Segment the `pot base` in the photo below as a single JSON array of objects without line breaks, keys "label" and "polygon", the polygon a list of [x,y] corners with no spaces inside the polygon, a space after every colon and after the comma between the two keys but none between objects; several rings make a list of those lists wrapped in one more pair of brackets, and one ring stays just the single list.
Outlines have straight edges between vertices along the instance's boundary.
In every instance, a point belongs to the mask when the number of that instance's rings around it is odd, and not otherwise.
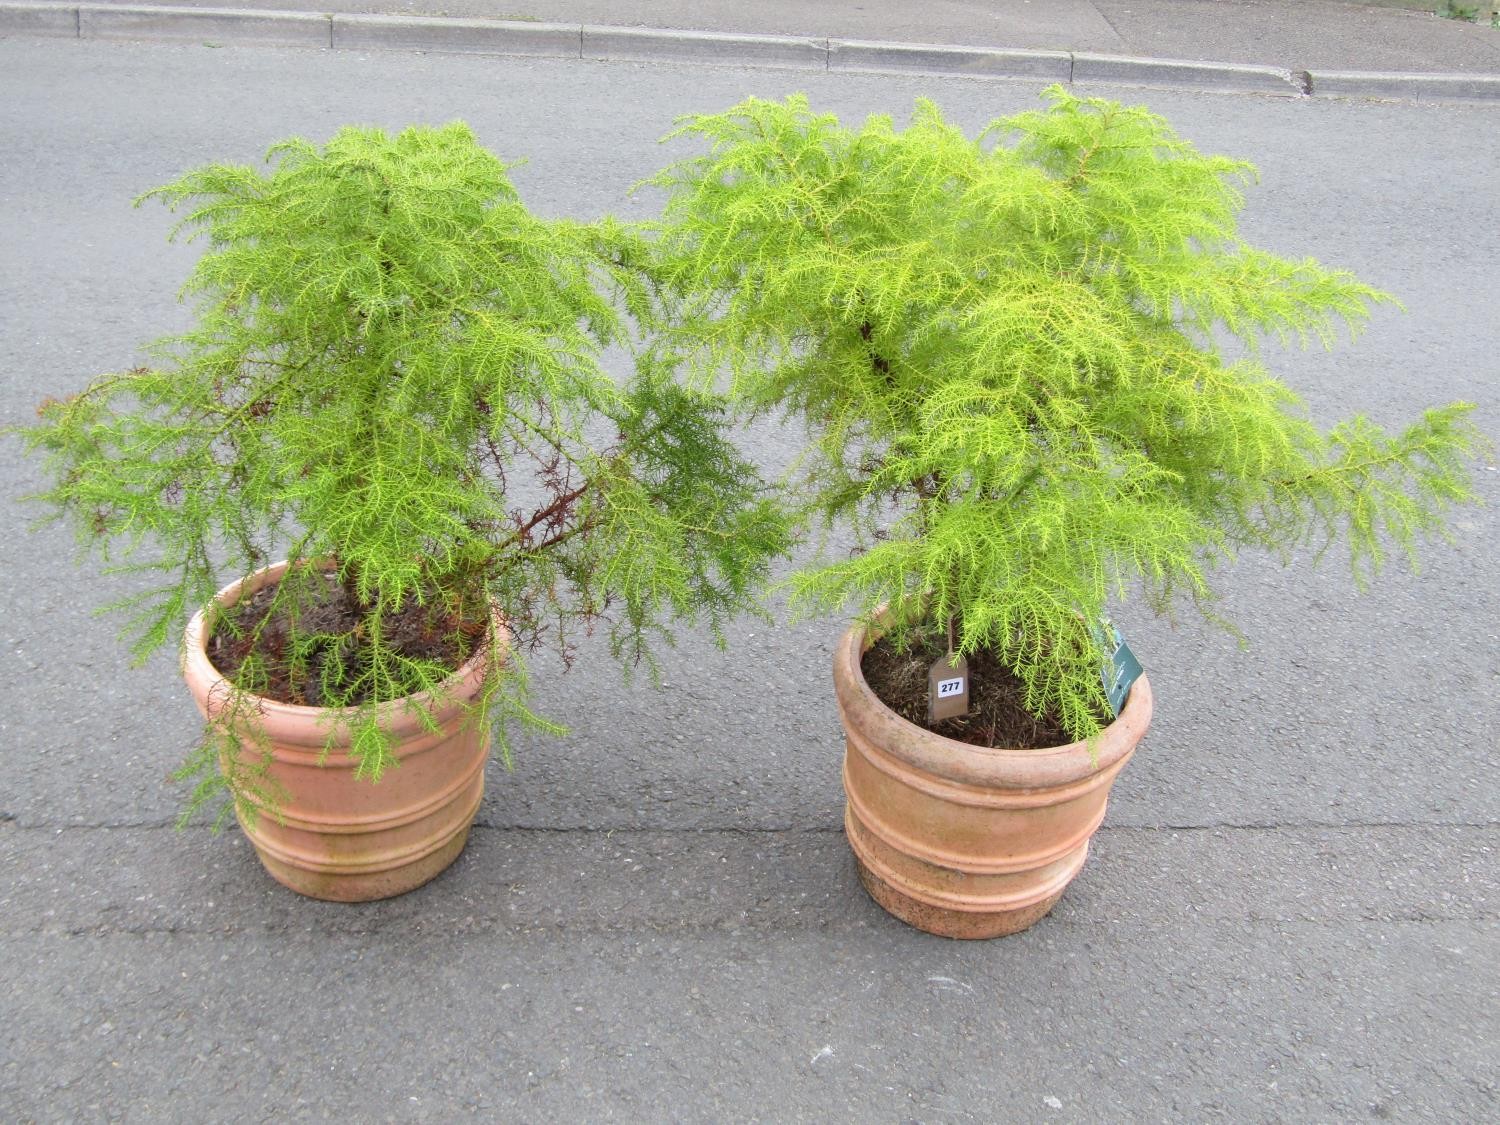
[{"label": "pot base", "polygon": [[471,824],[466,821],[453,835],[435,850],[417,858],[383,870],[356,872],[317,870],[285,862],[259,845],[252,831],[245,831],[266,871],[280,884],[302,895],[324,901],[349,903],[373,901],[395,897],[416,889],[437,877],[456,860],[465,847]]},{"label": "pot base", "polygon": [[1008,936],[1029,928],[1047,914],[1062,897],[1061,891],[1032,906],[1018,910],[995,913],[976,913],[946,909],[922,902],[895,889],[881,880],[855,857],[860,882],[874,901],[893,916],[917,929],[942,937],[965,940],[976,940]]},{"label": "pot base", "polygon": [[[977,903],[972,909],[961,909],[925,900],[897,887],[877,873],[872,864],[879,864],[878,846],[861,827],[851,808],[846,811],[846,835],[850,842],[861,884],[875,902],[898,919],[916,928],[938,936],[963,940],[996,938],[1018,933],[1032,926],[1049,912],[1060,899],[1067,884],[1082,866],[1087,854],[1087,844],[1067,860],[1060,884],[1054,879],[1055,890],[1040,899],[1007,908],[998,904],[1006,898],[1014,899],[1014,895],[993,895],[988,904]],[[923,881],[935,888],[941,885],[962,885],[966,880],[961,873],[933,868]]]}]

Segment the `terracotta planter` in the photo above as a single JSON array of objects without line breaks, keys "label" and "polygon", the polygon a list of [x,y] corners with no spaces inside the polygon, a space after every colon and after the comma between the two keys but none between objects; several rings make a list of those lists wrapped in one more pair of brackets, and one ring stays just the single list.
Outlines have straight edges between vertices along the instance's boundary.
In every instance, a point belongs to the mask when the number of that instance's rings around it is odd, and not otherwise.
[{"label": "terracotta planter", "polygon": [[[270,741],[270,777],[287,799],[275,809],[261,809],[251,823],[240,822],[270,875],[293,890],[318,899],[351,902],[393,897],[423,885],[450,865],[461,852],[481,799],[490,730],[465,714],[463,703],[473,699],[482,687],[488,654],[479,654],[454,674],[452,699],[434,714],[438,729],[429,730],[405,700],[379,705],[381,723],[397,737],[399,767],[389,769],[378,783],[353,778],[358,761],[347,752],[347,740],[324,752],[331,723],[354,712],[287,704],[252,695],[246,709]],[[221,713],[230,697],[230,686],[205,656],[210,624],[200,612],[187,625],[183,674],[200,712],[208,719]],[[281,562],[222,589],[215,603],[227,606],[278,580],[287,567]],[[242,739],[243,752],[259,762],[264,746]]]},{"label": "terracotta planter", "polygon": [[834,655],[834,682],[847,740],[843,778],[847,800],[845,825],[864,887],[884,909],[919,929],[954,938],[989,938],[1014,933],[1031,926],[1051,909],[1085,862],[1090,839],[1104,817],[1109,788],[1149,726],[1153,698],[1145,675],[1134,683],[1122,714],[1102,733],[1092,753],[1086,743],[1034,750],[991,749],[941,737],[902,719],[879,700],[861,674],[861,656],[868,646],[864,629],[856,626],[845,633]]}]

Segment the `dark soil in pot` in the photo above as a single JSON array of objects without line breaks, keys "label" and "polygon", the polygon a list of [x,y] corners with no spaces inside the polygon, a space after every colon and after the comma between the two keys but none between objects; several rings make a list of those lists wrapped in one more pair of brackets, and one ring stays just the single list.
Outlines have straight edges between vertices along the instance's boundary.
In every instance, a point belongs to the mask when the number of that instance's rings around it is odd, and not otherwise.
[{"label": "dark soil in pot", "polygon": [[945,633],[915,634],[909,648],[901,652],[887,638],[878,639],[864,654],[861,668],[867,683],[883,703],[909,722],[945,737],[982,746],[1031,749],[1066,745],[1073,742],[1052,714],[1039,722],[1020,705],[1025,691],[1019,680],[988,652],[981,651],[967,656],[971,713],[932,724],[928,722],[929,667],[948,652]]},{"label": "dark soil in pot", "polygon": [[[277,598],[278,586],[273,584],[220,612],[206,650],[211,663],[237,686],[279,702],[310,706],[350,706],[369,702],[369,692],[355,687],[363,673],[363,612],[332,573],[322,573],[303,582],[297,598]],[[406,659],[435,662],[452,671],[469,661],[488,634],[485,620],[467,620],[447,609],[437,598],[423,604],[412,598],[398,612],[384,617],[382,632],[387,647]]]}]

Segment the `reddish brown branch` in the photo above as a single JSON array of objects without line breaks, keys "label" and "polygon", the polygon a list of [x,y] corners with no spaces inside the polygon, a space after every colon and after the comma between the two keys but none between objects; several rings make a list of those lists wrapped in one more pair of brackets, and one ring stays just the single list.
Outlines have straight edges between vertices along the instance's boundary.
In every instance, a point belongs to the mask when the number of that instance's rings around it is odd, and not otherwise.
[{"label": "reddish brown branch", "polygon": [[570,507],[592,487],[592,483],[586,480],[583,484],[557,497],[547,506],[538,510],[527,520],[518,526],[512,536],[512,541],[518,541],[524,546],[531,548],[530,534],[538,525],[547,524],[554,528],[559,528]]}]

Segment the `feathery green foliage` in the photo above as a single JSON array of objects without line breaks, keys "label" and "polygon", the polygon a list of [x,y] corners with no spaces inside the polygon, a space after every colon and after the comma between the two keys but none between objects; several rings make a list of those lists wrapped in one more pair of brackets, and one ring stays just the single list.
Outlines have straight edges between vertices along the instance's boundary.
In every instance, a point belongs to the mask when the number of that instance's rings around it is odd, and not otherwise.
[{"label": "feathery green foliage", "polygon": [[[525,706],[524,650],[551,640],[570,658],[573,627],[604,621],[622,658],[649,658],[648,642],[668,638],[669,620],[705,618],[716,631],[726,616],[748,606],[770,558],[785,549],[788,531],[753,470],[725,440],[721,401],[642,366],[629,383],[617,385],[599,365],[605,345],[633,345],[622,311],[645,317],[654,298],[637,267],[638,236],[614,222],[545,221],[527,212],[498,160],[460,123],[387,135],[376,129],[343,129],[322,149],[297,138],[270,149],[268,170],[215,163],[150,193],[183,215],[176,230],[209,244],[183,291],[197,309],[192,329],[152,346],[155,365],[100,378],[80,394],[44,405],[26,440],[45,455],[53,484],[43,496],[111,566],[156,574],[158,584],[127,605],[137,658],[175,638],[187,614],[208,602],[224,575],[246,574],[276,555],[333,565],[363,620],[345,637],[291,634],[297,660],[320,648],[326,655],[319,703],[360,706],[351,729],[364,776],[377,779],[394,760],[370,705],[440,688],[450,665],[401,655],[386,636],[391,616],[414,600],[450,608],[452,620],[473,623],[495,604],[517,640],[506,667],[495,667],[480,706],[501,722],[540,722]],[[192,800],[199,805],[227,782],[216,777],[214,754],[213,730],[187,769],[203,776]],[[276,595],[294,610],[312,595],[293,569]],[[236,678],[246,692],[263,686],[262,663],[252,656]],[[226,784],[242,800],[256,785],[249,776]]]},{"label": "feathery green foliage", "polygon": [[[1107,714],[1091,623],[1136,580],[1160,610],[1182,591],[1208,610],[1210,566],[1246,544],[1279,550],[1344,534],[1359,580],[1382,563],[1384,541],[1410,552],[1417,537],[1440,531],[1447,506],[1472,499],[1465,462],[1479,442],[1462,403],[1434,410],[1396,436],[1357,416],[1323,435],[1260,360],[1259,338],[1328,345],[1387,297],[1343,272],[1277,257],[1241,242],[1235,226],[1250,165],[1197,152],[1148,111],[1049,89],[1050,108],[1000,120],[971,140],[922,100],[904,131],[878,115],[854,131],[795,95],[780,103],[751,99],[721,114],[687,117],[674,134],[706,142],[709,153],[674,164],[650,181],[669,195],[656,240],[660,278],[679,303],[662,351],[709,382],[727,370],[734,396],[750,414],[781,410],[805,418],[812,440],[793,490],[805,517],[853,524],[863,551],[793,577],[793,597],[808,607],[889,605],[889,623],[899,643],[915,628],[955,623],[961,652],[989,649],[1020,676],[1033,713],[1053,712],[1077,738],[1094,734]],[[1219,344],[1230,336],[1246,344],[1234,359]]]}]

